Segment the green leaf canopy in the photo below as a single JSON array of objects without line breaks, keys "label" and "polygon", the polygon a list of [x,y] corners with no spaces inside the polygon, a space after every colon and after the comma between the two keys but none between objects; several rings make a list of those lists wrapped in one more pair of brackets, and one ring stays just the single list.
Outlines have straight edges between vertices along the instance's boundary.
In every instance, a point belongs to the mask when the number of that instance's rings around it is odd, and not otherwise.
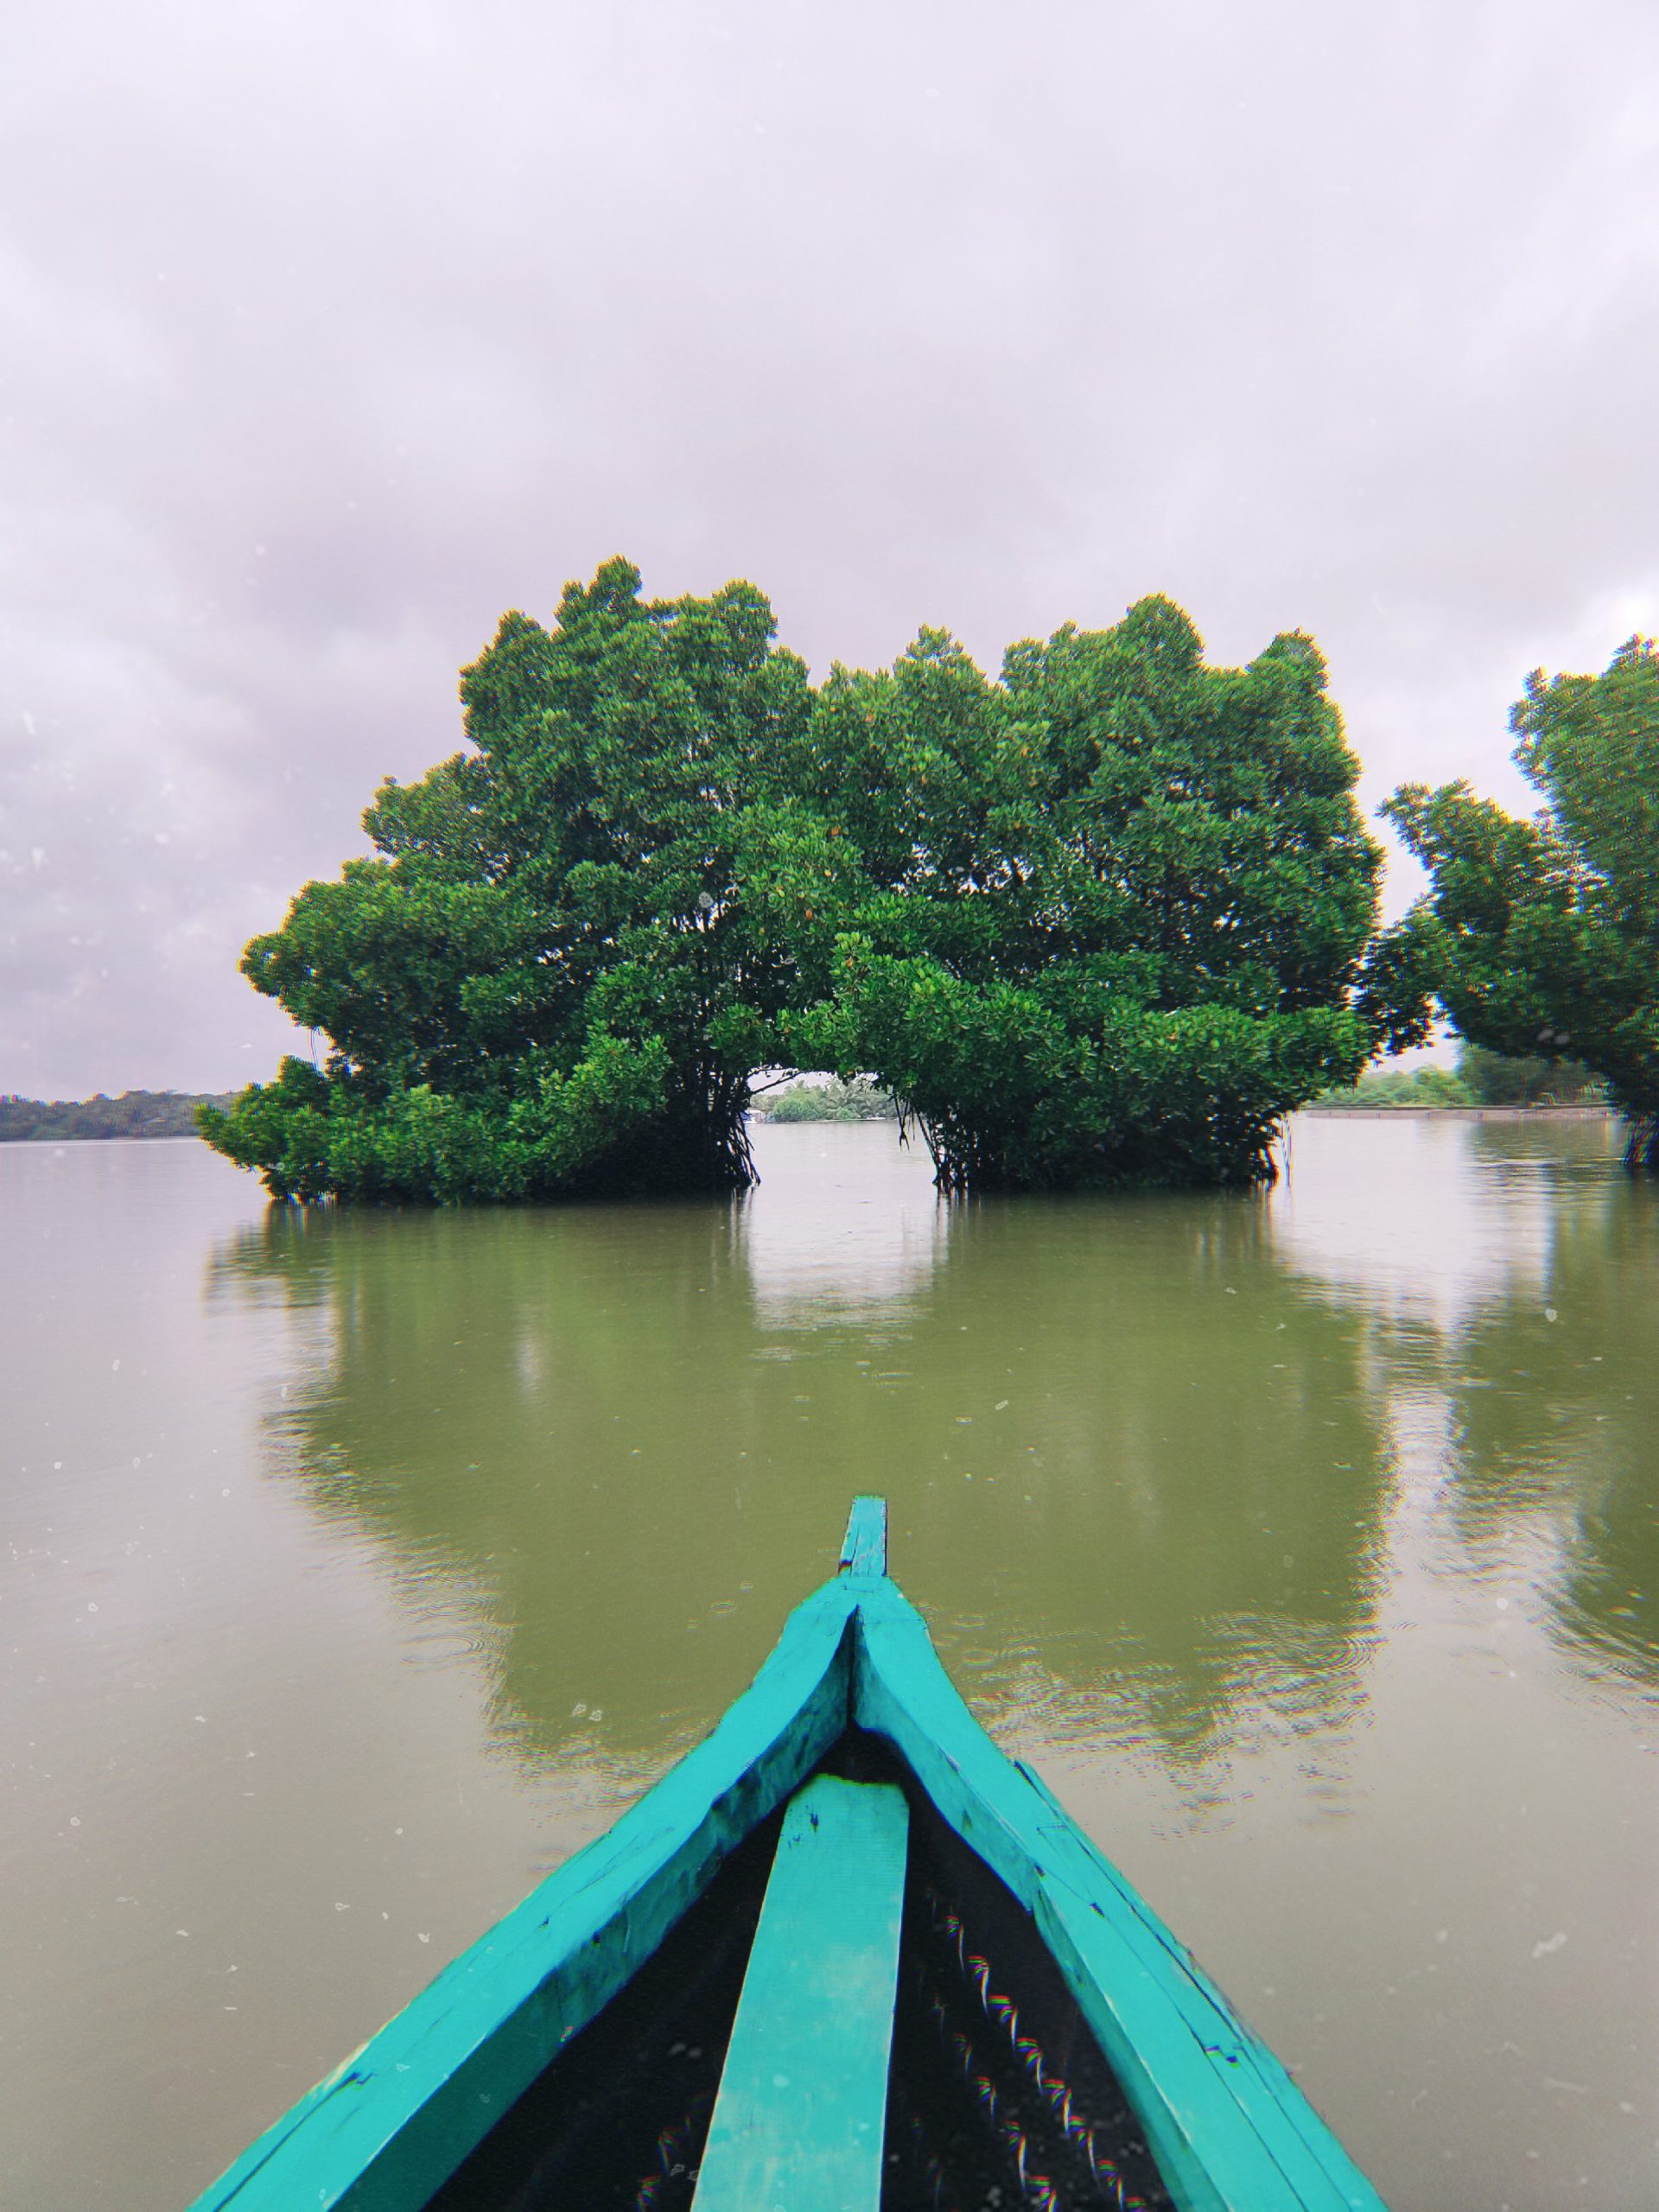
[{"label": "green leaf canopy", "polygon": [[1384,810],[1430,876],[1430,890],[1386,941],[1382,956],[1417,972],[1471,1044],[1514,1057],[1569,1058],[1601,1076],[1629,1124],[1630,1160],[1659,1166],[1659,658],[1650,639],[1630,639],[1600,676],[1531,674],[1510,717],[1517,762],[1547,802],[1532,819],[1514,818],[1459,781],[1433,789],[1417,783],[1401,787]]},{"label": "green leaf canopy", "polygon": [[735,583],[705,601],[643,601],[637,569],[618,560],[563,594],[552,631],[515,611],[461,683],[468,750],[440,764],[416,785],[385,784],[364,818],[378,856],[346,863],[338,881],[306,886],[281,929],[251,944],[242,964],[255,986],[332,1041],[324,1071],[289,1058],[275,1085],[251,1088],[227,1116],[206,1119],[210,1141],[263,1173],[277,1196],[519,1199],[599,1191],[728,1187],[748,1179],[742,1117],[750,1071],[772,1044],[769,1023],[800,990],[791,936],[741,887],[759,874],[797,875],[829,842],[826,830],[789,796],[787,763],[805,741],[812,706],[804,664],[772,646],[773,617],[761,594]]},{"label": "green leaf canopy", "polygon": [[819,695],[812,764],[863,855],[872,887],[840,945],[834,992],[782,1024],[794,1058],[871,1071],[920,1122],[948,1188],[1248,1183],[1270,1174],[1272,1136],[1283,1115],[1324,1087],[1352,1078],[1376,1044],[1376,1026],[1359,1010],[1360,963],[1374,924],[1378,855],[1351,796],[1357,772],[1311,640],[1281,635],[1246,670],[1206,668],[1198,636],[1179,608],[1155,597],[1138,603],[1115,629],[1014,645],[993,683],[946,635],[930,632],[886,675],[835,673]]},{"label": "green leaf canopy", "polygon": [[295,1059],[202,1126],[280,1197],[449,1200],[741,1187],[752,1173],[743,1123],[753,1070],[784,1064],[873,1075],[921,1128],[946,1188],[1250,1181],[1270,1173],[1274,1128],[1293,1106],[1357,1072],[1380,1033],[1363,993],[1379,856],[1353,805],[1356,772],[1312,642],[1284,635],[1245,670],[1208,669],[1192,624],[1166,600],[1144,600],[1114,629],[1014,646],[995,683],[945,634],[926,631],[889,671],[835,671],[815,691],[754,588],[734,582],[707,600],[643,601],[638,571],[619,560],[563,594],[552,630],[512,613],[461,684],[468,747],[412,785],[385,785],[364,819],[376,853],[301,891],[282,928],[249,945],[244,971],[331,1046],[321,1069]]}]

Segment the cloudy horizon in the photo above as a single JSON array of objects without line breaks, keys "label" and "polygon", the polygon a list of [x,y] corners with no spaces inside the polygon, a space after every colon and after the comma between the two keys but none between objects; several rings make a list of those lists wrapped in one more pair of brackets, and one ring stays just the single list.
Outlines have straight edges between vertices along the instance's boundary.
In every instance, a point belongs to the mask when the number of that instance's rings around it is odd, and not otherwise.
[{"label": "cloudy horizon", "polygon": [[[749,577],[810,666],[888,664],[925,623],[950,628],[992,670],[1007,642],[1072,621],[1103,627],[1150,590],[1185,606],[1217,662],[1246,660],[1284,628],[1319,639],[1373,809],[1402,779],[1457,777],[1522,807],[1505,715],[1530,667],[1599,668],[1632,632],[1659,630],[1658,464],[1646,429],[1659,318],[1659,18],[1633,5],[1398,7],[1051,4],[779,10],[713,0],[681,10],[332,5],[232,11],[175,0],[152,11],[73,5],[14,27],[0,103],[5,376],[0,561],[0,1093],[222,1088],[270,1072],[295,1033],[235,966],[302,883],[364,848],[359,817],[383,775],[416,776],[461,741],[454,679],[514,605],[549,620],[563,582],[623,552],[661,598]],[[1394,857],[1388,906],[1398,912],[1415,878]]]}]

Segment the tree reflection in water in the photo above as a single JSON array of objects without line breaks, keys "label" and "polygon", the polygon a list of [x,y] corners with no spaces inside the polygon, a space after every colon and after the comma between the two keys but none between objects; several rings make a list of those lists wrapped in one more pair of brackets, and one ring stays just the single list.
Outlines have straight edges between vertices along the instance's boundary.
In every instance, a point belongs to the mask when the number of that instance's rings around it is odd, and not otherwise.
[{"label": "tree reflection in water", "polygon": [[[1402,1535],[1474,1573],[1524,1551],[1567,1649],[1650,1686],[1656,1679],[1651,1445],[1659,1404],[1655,1315],[1659,1196],[1617,1173],[1605,1130],[1456,1125],[1425,1136],[1402,1123],[1379,1135],[1376,1187],[1336,1193],[1319,1130],[1305,1132],[1291,1189],[1274,1196],[939,1202],[885,1129],[809,1133],[748,1199],[507,1213],[273,1215],[220,1252],[216,1280],[315,1308],[327,1340],[315,1382],[276,1415],[319,1511],[375,1535],[412,1587],[465,1609],[495,1670],[495,1726],[524,1758],[599,1760],[625,1778],[656,1770],[748,1679],[788,1605],[820,1574],[850,1491],[881,1488],[893,1498],[895,1567],[934,1619],[947,1659],[991,1721],[1058,1741],[1144,1744],[1193,1769],[1267,1729],[1339,1736],[1358,1709]],[[1409,1147],[1414,1175],[1389,1173],[1389,1145]]]},{"label": "tree reflection in water", "polygon": [[1619,1166],[1617,1131],[1609,1120],[1572,1120],[1370,1123],[1367,1136],[1376,1178],[1369,1192],[1351,1191],[1342,1206],[1287,1207],[1282,1243],[1297,1266],[1370,1318],[1367,1364],[1403,1462],[1416,1457],[1461,1574],[1523,1568],[1552,1631],[1574,1662],[1649,1692],[1659,1687],[1659,1491],[1653,1474],[1659,1427],[1659,1189]]},{"label": "tree reflection in water", "polygon": [[1149,1745],[1191,1766],[1264,1729],[1340,1732],[1362,1699],[1388,1505],[1386,1427],[1364,1377],[1365,1322],[1281,1263],[1268,1200],[1253,1196],[941,1202],[880,1129],[768,1133],[806,1141],[747,1200],[506,1213],[274,1213],[219,1253],[216,1283],[314,1306],[327,1333],[316,1382],[274,1415],[319,1510],[380,1538],[404,1580],[474,1613],[497,1674],[496,1726],[528,1758],[601,1758],[626,1772],[652,1770],[724,1707],[769,1646],[785,1607],[822,1574],[851,1491],[880,1488],[893,1499],[894,1567],[934,1620],[947,1661],[988,1716],[1052,1737]]}]

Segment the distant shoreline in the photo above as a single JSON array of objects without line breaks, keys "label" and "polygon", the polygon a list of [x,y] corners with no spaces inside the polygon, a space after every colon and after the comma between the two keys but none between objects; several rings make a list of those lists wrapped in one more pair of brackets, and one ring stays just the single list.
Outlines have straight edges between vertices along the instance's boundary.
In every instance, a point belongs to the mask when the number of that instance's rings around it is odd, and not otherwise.
[{"label": "distant shoreline", "polygon": [[[1324,1118],[1393,1120],[1402,1116],[1459,1121],[1533,1122],[1546,1120],[1598,1122],[1617,1119],[1617,1109],[1604,1103],[1520,1105],[1446,1105],[1404,1103],[1398,1105],[1338,1105],[1312,1103],[1295,1109],[1295,1115]],[[162,1126],[57,1132],[9,1129],[0,1117],[0,1144],[46,1146],[99,1145],[124,1142],[203,1142],[194,1128]],[[822,1120],[794,1124],[819,1129],[830,1126],[865,1126],[865,1122],[826,1116]]]},{"label": "distant shoreline", "polygon": [[0,1142],[66,1143],[197,1139],[196,1110],[203,1103],[224,1107],[234,1095],[132,1090],[116,1096],[102,1093],[84,1100],[39,1100],[12,1094],[0,1095]]},{"label": "distant shoreline", "polygon": [[124,1142],[163,1143],[200,1143],[206,1141],[196,1132],[150,1132],[73,1136],[64,1135],[9,1136],[0,1134],[0,1146],[19,1147],[31,1145],[60,1149],[71,1146],[100,1147]]},{"label": "distant shoreline", "polygon": [[1313,1102],[1294,1110],[1298,1114],[1337,1118],[1363,1117],[1389,1119],[1406,1116],[1425,1118],[1484,1120],[1517,1120],[1554,1119],[1600,1120],[1617,1118],[1617,1109],[1604,1102],[1502,1105],[1469,1105],[1416,1103],[1347,1105]]}]

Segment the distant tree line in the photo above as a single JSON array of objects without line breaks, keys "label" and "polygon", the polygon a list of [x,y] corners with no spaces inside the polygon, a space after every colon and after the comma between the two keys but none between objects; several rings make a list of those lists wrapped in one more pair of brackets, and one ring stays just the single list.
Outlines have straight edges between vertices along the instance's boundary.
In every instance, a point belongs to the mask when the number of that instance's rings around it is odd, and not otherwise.
[{"label": "distant tree line", "polygon": [[237,1095],[130,1090],[116,1096],[101,1094],[82,1101],[36,1101],[13,1095],[0,1096],[0,1141],[63,1141],[109,1139],[194,1137],[199,1134],[198,1109],[205,1105],[222,1110]]},{"label": "distant tree line", "polygon": [[893,1095],[860,1076],[848,1080],[833,1077],[813,1083],[792,1083],[770,1092],[758,1090],[752,1098],[752,1111],[765,1120],[782,1123],[803,1122],[865,1122],[897,1119],[901,1109]]},{"label": "distant tree line", "polygon": [[1326,1092],[1313,1103],[1319,1108],[1399,1108],[1516,1107],[1598,1103],[1606,1100],[1606,1083],[1579,1063],[1548,1058],[1511,1058],[1465,1044],[1461,1047],[1455,1070],[1429,1064],[1411,1069],[1377,1069],[1364,1073],[1356,1085]]}]

